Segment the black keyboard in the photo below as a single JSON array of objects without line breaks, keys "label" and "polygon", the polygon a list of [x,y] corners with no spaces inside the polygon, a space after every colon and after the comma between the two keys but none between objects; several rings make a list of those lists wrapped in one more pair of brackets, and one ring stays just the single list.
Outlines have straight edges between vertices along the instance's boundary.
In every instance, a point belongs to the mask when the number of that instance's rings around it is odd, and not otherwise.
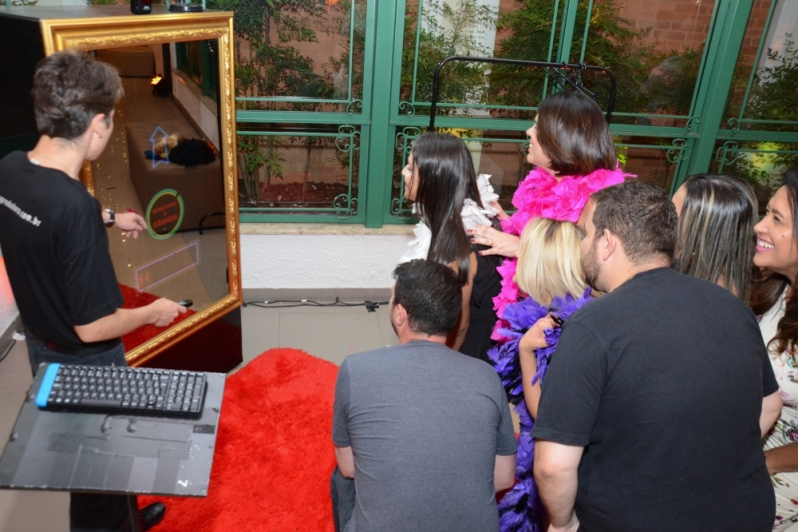
[{"label": "black keyboard", "polygon": [[141,415],[191,417],[200,417],[204,403],[206,388],[206,377],[205,373],[174,370],[97,366],[69,365],[53,363],[47,365],[41,385],[36,395],[35,403],[42,409],[81,412],[103,412],[124,415]]}]

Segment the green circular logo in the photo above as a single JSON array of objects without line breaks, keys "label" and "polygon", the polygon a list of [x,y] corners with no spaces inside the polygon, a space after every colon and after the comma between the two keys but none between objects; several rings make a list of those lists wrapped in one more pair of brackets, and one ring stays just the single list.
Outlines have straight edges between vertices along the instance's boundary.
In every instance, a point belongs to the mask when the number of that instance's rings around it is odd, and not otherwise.
[{"label": "green circular logo", "polygon": [[177,191],[170,189],[164,189],[156,194],[150,201],[146,211],[147,228],[150,235],[154,238],[160,240],[164,240],[169,238],[176,233],[182,223],[184,214],[184,205],[183,200]]}]

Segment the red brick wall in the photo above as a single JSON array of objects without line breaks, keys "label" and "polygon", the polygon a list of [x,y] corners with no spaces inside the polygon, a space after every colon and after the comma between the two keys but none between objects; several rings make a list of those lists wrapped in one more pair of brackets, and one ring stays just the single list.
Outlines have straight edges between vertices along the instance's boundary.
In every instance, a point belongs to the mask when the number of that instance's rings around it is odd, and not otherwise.
[{"label": "red brick wall", "polygon": [[[628,20],[635,29],[651,28],[647,42],[657,42],[657,48],[662,51],[680,50],[687,46],[699,49],[703,47],[708,34],[714,4],[714,0],[624,0],[616,3],[620,15]],[[742,53],[751,63],[754,59],[759,44],[772,0],[755,0],[743,42]]]}]

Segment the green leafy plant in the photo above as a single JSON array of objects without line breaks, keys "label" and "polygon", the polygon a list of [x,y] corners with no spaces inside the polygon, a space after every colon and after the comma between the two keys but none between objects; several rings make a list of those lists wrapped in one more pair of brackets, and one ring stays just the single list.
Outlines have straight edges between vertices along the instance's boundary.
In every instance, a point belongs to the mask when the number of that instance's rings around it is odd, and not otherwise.
[{"label": "green leafy plant", "polygon": [[[791,35],[787,33],[784,50],[780,52],[770,49],[767,54],[770,64],[757,69],[744,113],[744,118],[758,120],[773,121],[765,124],[745,122],[739,126],[743,129],[760,129],[764,127],[772,131],[795,132],[798,119],[798,94],[795,89],[798,85],[798,51]],[[784,169],[798,165],[798,156],[795,145],[775,142],[751,145],[762,152],[739,157],[731,164],[728,171],[743,177],[752,184],[772,188],[777,184],[779,175]],[[729,108],[738,114],[742,100],[742,90],[737,90],[739,96]],[[750,67],[744,62],[736,77],[742,82]]]},{"label": "green leafy plant", "polygon": [[[299,51],[295,44],[303,42],[318,42],[316,30],[321,27],[327,6],[325,0],[208,0],[208,8],[234,11],[234,29],[236,36],[235,62],[236,66],[236,92],[238,96],[265,97],[294,96],[316,99],[329,97],[333,91],[329,81],[314,71],[313,61]],[[276,177],[282,177],[282,159],[276,136],[242,137],[239,141],[248,173],[256,179],[260,172],[264,172],[267,185]],[[318,103],[243,102],[238,105],[245,109],[279,109],[309,111],[318,110]],[[303,138],[299,140],[305,145],[309,156],[313,145],[319,142],[314,138]],[[249,203],[257,204],[258,196],[248,198]],[[306,168],[305,181],[309,178]],[[249,191],[258,189],[250,186]]]},{"label": "green leafy plant", "polygon": [[[617,79],[616,110],[638,112],[647,109],[648,99],[641,90],[648,79],[655,60],[654,44],[644,42],[650,29],[635,30],[627,20],[620,16],[614,0],[598,0],[593,3],[590,21],[590,30],[583,63],[609,68]],[[524,0],[521,8],[506,13],[499,19],[498,28],[510,34],[499,43],[498,57],[528,60],[545,61],[549,60],[549,46],[555,5],[550,2],[541,2],[537,0]],[[529,107],[536,106],[541,99],[545,73],[538,69],[523,69],[511,66],[498,65],[491,70],[490,77],[491,86],[490,101],[506,105]],[[585,73],[585,84],[607,95],[608,86],[602,76]],[[576,15],[576,28],[584,28],[587,22],[588,2],[579,2]],[[583,44],[583,32],[576,31],[571,46],[572,53],[568,61],[575,61]],[[557,57],[561,28],[556,27],[551,58]]]}]

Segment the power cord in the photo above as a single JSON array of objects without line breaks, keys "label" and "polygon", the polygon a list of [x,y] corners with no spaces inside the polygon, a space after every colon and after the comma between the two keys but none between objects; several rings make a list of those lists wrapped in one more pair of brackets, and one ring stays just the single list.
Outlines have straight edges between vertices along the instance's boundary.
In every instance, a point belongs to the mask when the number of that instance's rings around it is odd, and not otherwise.
[{"label": "power cord", "polygon": [[244,302],[242,306],[246,307],[251,305],[260,308],[287,308],[307,306],[314,307],[357,307],[361,306],[365,307],[368,312],[374,312],[382,305],[388,305],[389,301],[376,302],[378,301],[368,301],[353,303],[342,302],[337,296],[334,302],[326,303],[304,299],[300,300],[289,300],[257,301]]}]

